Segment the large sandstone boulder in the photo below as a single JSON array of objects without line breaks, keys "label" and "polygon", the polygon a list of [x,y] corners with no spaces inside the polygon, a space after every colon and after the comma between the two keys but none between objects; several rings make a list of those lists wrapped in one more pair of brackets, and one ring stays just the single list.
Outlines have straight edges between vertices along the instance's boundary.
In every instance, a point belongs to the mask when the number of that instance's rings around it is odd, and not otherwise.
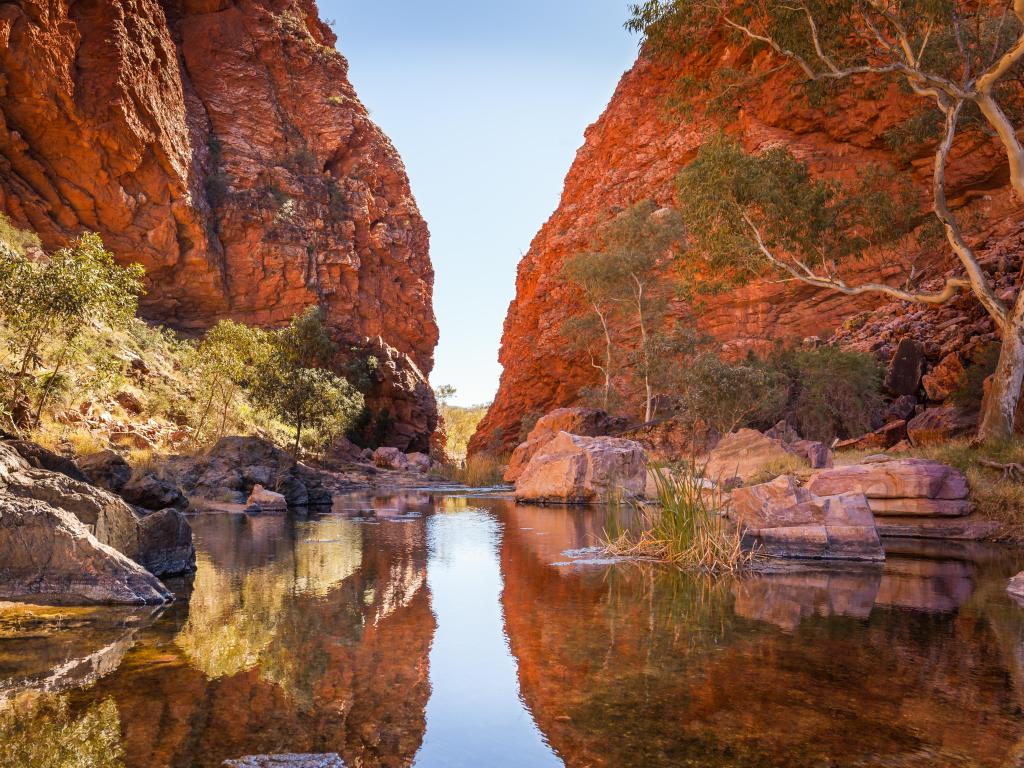
[{"label": "large sandstone boulder", "polygon": [[957,439],[973,436],[977,432],[980,412],[947,405],[942,407],[926,409],[907,423],[907,432],[911,443],[917,447],[941,445]]},{"label": "large sandstone boulder", "polygon": [[724,436],[705,461],[705,476],[721,484],[737,478],[744,482],[748,482],[767,472],[776,471],[783,474],[793,465],[794,458],[810,467],[830,466],[832,462],[831,453],[822,444],[809,441],[799,441],[788,443],[751,429],[742,429]]},{"label": "large sandstone boulder", "polygon": [[151,472],[146,472],[130,480],[122,486],[119,495],[126,501],[131,504],[148,510],[157,511],[169,508],[184,510],[188,508],[188,499],[174,483]]},{"label": "large sandstone boulder", "polygon": [[287,510],[287,500],[283,495],[266,489],[261,485],[257,484],[251,493],[247,501],[248,507],[254,507],[263,512],[283,512]]},{"label": "large sandstone boulder", "polygon": [[174,575],[194,570],[195,554],[190,526],[180,511],[173,509],[150,512],[134,509],[122,499],[107,491],[73,479],[63,474],[32,468],[4,443],[0,443],[0,496],[36,500],[73,515],[98,542],[114,549],[160,576]]},{"label": "large sandstone boulder", "polygon": [[908,516],[941,517],[968,515],[972,508],[969,498],[969,487],[965,476],[954,468],[939,462],[923,459],[910,458],[896,460],[876,461],[824,470],[815,474],[806,485],[812,493],[825,496],[846,493],[861,493],[865,495],[872,510],[878,516]]},{"label": "large sandstone boulder", "polygon": [[540,418],[528,435],[526,440],[514,450],[504,476],[506,482],[515,483],[521,475],[533,457],[561,432],[588,437],[608,436],[625,429],[628,423],[626,419],[611,416],[604,411],[580,407],[558,408]]},{"label": "large sandstone boulder", "polygon": [[172,596],[156,577],[125,555],[98,541],[73,514],[39,500],[0,495],[0,599],[60,604],[160,604],[169,601]]},{"label": "large sandstone boulder", "polygon": [[940,402],[944,401],[964,384],[966,372],[958,354],[954,352],[947,355],[927,374],[923,377],[922,382],[929,401]]},{"label": "large sandstone boulder", "polygon": [[46,470],[63,474],[75,480],[88,483],[88,479],[84,474],[76,462],[71,459],[59,455],[33,442],[22,440],[7,440],[7,445],[12,448],[33,468]]},{"label": "large sandstone boulder", "polygon": [[579,436],[562,431],[531,459],[516,483],[515,498],[522,501],[582,504],[603,502],[619,491],[626,496],[638,497],[644,495],[647,477],[646,458],[643,448],[636,442],[617,438]]},{"label": "large sandstone boulder", "polygon": [[899,420],[888,423],[875,431],[859,437],[837,442],[834,447],[836,451],[851,450],[884,450],[894,447],[907,438],[907,421]]},{"label": "large sandstone boulder", "polygon": [[398,449],[393,447],[380,447],[373,452],[373,462],[375,466],[384,469],[400,471],[406,471],[409,467],[409,463],[408,459],[404,453]]},{"label": "large sandstone boulder", "polygon": [[743,546],[771,557],[878,561],[885,557],[866,496],[858,492],[825,497],[819,496],[800,486],[793,476],[782,476],[769,483],[733,490],[728,514],[739,525],[743,538]]},{"label": "large sandstone boulder", "polygon": [[333,496],[323,485],[320,473],[294,460],[290,454],[267,441],[256,437],[231,436],[223,438],[202,457],[177,457],[166,464],[165,471],[169,479],[181,488],[187,495],[211,501],[244,504],[257,484],[284,495],[290,506],[317,506],[330,505]]}]

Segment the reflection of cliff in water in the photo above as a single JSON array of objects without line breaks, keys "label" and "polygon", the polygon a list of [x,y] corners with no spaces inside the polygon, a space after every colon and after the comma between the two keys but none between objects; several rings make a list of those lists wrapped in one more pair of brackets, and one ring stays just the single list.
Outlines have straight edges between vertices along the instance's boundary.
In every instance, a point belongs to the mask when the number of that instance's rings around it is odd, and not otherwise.
[{"label": "reflection of cliff in water", "polygon": [[89,699],[111,695],[120,707],[127,767],[214,766],[241,755],[280,752],[338,753],[352,766],[409,766],[422,740],[428,694],[428,652],[435,625],[424,580],[426,561],[425,531],[422,521],[361,527],[339,517],[330,516],[306,522],[283,518],[197,518],[194,523],[201,551],[191,602],[142,641],[116,673],[103,681]]},{"label": "reflection of cliff in water", "polygon": [[580,537],[601,526],[595,513],[545,508],[547,518],[520,507],[511,512],[502,546],[503,601],[511,649],[518,659],[521,691],[538,724],[568,766],[744,766],[988,766],[1001,768],[1020,756],[1024,616],[993,590],[1003,586],[1012,565],[960,558],[963,553],[932,551],[892,554],[884,568],[793,572],[714,582],[645,563],[607,570],[552,567],[550,542],[573,548],[589,543]]}]

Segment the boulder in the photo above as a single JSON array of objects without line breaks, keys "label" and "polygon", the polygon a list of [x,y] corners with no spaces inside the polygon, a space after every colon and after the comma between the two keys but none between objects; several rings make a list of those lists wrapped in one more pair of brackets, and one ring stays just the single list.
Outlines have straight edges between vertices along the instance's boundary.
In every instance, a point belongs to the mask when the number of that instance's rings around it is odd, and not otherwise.
[{"label": "boulder", "polygon": [[373,463],[378,467],[382,469],[404,471],[409,469],[409,463],[408,459],[404,453],[398,449],[393,447],[380,447],[373,452]]},{"label": "boulder", "polygon": [[256,437],[231,436],[222,438],[202,457],[176,457],[168,462],[164,468],[167,479],[179,486],[186,495],[212,501],[244,504],[257,484],[274,488],[285,496],[289,506],[306,506],[331,505],[332,495],[323,485],[320,473],[294,460],[290,454],[267,441]]},{"label": "boulder", "polygon": [[650,461],[669,464],[687,461],[698,455],[706,454],[720,439],[720,434],[704,422],[674,417],[641,425],[615,435],[642,444]]},{"label": "boulder", "polygon": [[89,482],[87,478],[75,461],[55,453],[33,442],[21,440],[9,440],[6,444],[12,448],[32,467],[60,473],[80,482]]},{"label": "boulder", "polygon": [[326,464],[333,465],[362,462],[363,458],[363,449],[356,445],[344,436],[334,440],[328,448],[326,452]]},{"label": "boulder", "polygon": [[948,397],[960,388],[964,383],[966,372],[958,354],[954,352],[947,355],[927,374],[923,376],[922,382],[926,393],[929,400],[937,402],[945,401]]},{"label": "boulder", "polygon": [[128,413],[134,415],[138,415],[142,413],[144,409],[144,405],[137,395],[127,390],[123,390],[114,395],[114,400]]},{"label": "boulder", "polygon": [[580,504],[603,502],[619,492],[626,496],[638,497],[644,495],[647,477],[646,458],[643,448],[636,442],[619,438],[582,436],[561,432],[531,459],[516,483],[515,498],[522,501]]},{"label": "boulder", "polygon": [[916,397],[912,395],[901,395],[894,400],[887,409],[885,416],[887,423],[902,421],[906,421],[914,415],[916,407],[918,403]]},{"label": "boulder", "polygon": [[590,437],[606,436],[620,432],[628,426],[627,420],[619,417],[614,417],[600,410],[578,407],[558,408],[540,418],[528,435],[526,440],[514,450],[504,476],[505,481],[511,483],[516,482],[533,457],[561,432]]},{"label": "boulder", "polygon": [[72,513],[39,500],[0,495],[0,599],[56,604],[114,604],[153,605],[167,602],[173,597],[156,577],[125,555],[97,540]]},{"label": "boulder", "polygon": [[147,472],[128,481],[120,490],[121,497],[131,504],[141,508],[155,511],[170,508],[184,510],[188,508],[188,499],[175,484],[150,472]]},{"label": "boulder", "polygon": [[894,395],[916,396],[919,390],[926,360],[924,347],[914,339],[904,338],[900,342],[890,362],[886,375],[884,385],[886,389]]},{"label": "boulder", "polygon": [[431,468],[433,464],[431,458],[425,453],[411,453],[406,455],[407,466],[412,471],[421,474],[426,474]]},{"label": "boulder", "polygon": [[875,431],[857,438],[841,441],[834,446],[837,451],[850,450],[866,450],[887,449],[891,448],[907,438],[907,422],[902,420],[889,423]]},{"label": "boulder", "polygon": [[80,458],[78,463],[80,468],[91,483],[114,493],[118,493],[121,489],[132,478],[132,471],[126,460],[116,452],[109,450],[106,450]]},{"label": "boulder", "polygon": [[1024,572],[1021,572],[1011,579],[1008,585],[1007,590],[1010,595],[1023,601],[1024,601]]},{"label": "boulder", "polygon": [[971,511],[968,483],[964,475],[954,468],[939,462],[923,459],[909,458],[905,459],[876,461],[826,470],[816,473],[809,481],[807,487],[813,493],[825,496],[846,493],[861,493],[866,496],[873,512],[879,516],[906,517],[910,516],[943,517],[966,515]]},{"label": "boulder", "polygon": [[790,444],[751,429],[742,429],[724,436],[705,460],[705,475],[719,484],[726,484],[735,477],[746,483],[770,471],[781,475],[792,468],[794,458],[812,467],[812,458],[816,464],[827,466],[831,464],[831,454],[824,446],[806,441]]},{"label": "boulder", "polygon": [[262,512],[281,511],[286,511],[288,506],[287,501],[284,495],[266,489],[261,485],[257,484],[254,487],[246,503],[251,507],[258,507]]},{"label": "boulder", "polygon": [[793,476],[783,476],[765,484],[737,489],[732,492],[729,514],[740,528],[744,548],[752,549],[771,557],[806,559],[826,559],[880,561],[884,556],[873,515],[863,494],[853,493],[822,497],[802,488]]},{"label": "boulder", "polygon": [[[157,576],[173,575],[195,570],[195,554],[190,526],[178,510],[170,509],[155,513],[136,510],[114,494],[92,485],[74,480],[62,474],[32,468],[4,444],[0,444],[0,496],[39,501],[74,516],[98,542],[114,549],[148,568]],[[162,522],[148,521],[150,514],[159,514]]]},{"label": "boulder", "polygon": [[978,429],[979,412],[947,405],[942,407],[927,409],[907,423],[907,430],[910,442],[916,447],[932,446],[944,444],[956,439],[973,436]]}]

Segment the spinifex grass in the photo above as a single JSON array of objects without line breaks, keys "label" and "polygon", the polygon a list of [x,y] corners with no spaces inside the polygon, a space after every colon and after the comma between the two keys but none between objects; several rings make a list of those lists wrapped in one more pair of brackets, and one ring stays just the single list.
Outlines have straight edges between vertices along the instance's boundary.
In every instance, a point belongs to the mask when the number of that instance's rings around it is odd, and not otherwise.
[{"label": "spinifex grass", "polygon": [[724,518],[725,499],[720,489],[705,480],[694,465],[676,470],[659,467],[651,469],[657,490],[657,504],[638,506],[641,522],[639,534],[617,528],[606,532],[606,549],[610,554],[648,557],[671,563],[685,569],[713,573],[734,572],[743,568],[750,562],[752,555],[741,548],[739,533]]}]

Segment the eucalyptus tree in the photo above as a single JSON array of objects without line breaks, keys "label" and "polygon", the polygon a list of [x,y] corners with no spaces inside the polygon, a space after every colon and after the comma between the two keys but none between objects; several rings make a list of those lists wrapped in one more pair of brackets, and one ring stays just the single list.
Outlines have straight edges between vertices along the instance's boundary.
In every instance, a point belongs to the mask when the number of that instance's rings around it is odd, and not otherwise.
[{"label": "eucalyptus tree", "polygon": [[[696,50],[723,34],[768,50],[817,96],[828,96],[835,85],[867,76],[897,82],[920,102],[921,112],[913,117],[918,126],[935,126],[911,136],[918,149],[933,151],[931,207],[964,273],[933,292],[878,283],[851,284],[836,269],[842,255],[812,245],[812,236],[828,231],[817,218],[801,231],[797,218],[814,210],[814,196],[841,220],[855,209],[844,191],[813,181],[797,161],[776,150],[749,162],[736,147],[722,141],[699,159],[704,165],[681,180],[687,196],[701,185],[726,184],[722,196],[709,189],[699,194],[701,205],[713,207],[725,219],[708,223],[698,239],[705,247],[721,237],[731,242],[739,259],[754,256],[793,279],[850,295],[876,291],[907,301],[934,305],[946,303],[962,291],[970,291],[988,312],[1002,336],[1001,355],[979,431],[984,442],[1010,437],[1024,377],[1024,290],[1012,305],[999,296],[947,198],[947,172],[955,140],[963,130],[982,130],[990,135],[1005,157],[1009,188],[1024,203],[1024,145],[1020,136],[1024,50],[1024,0],[674,0],[649,0],[633,6],[629,27],[643,32],[652,51]],[[794,195],[792,201],[757,192],[742,176],[753,171],[777,193]],[[728,98],[741,99],[742,87],[732,89]],[[862,219],[855,223],[872,225],[876,222]]]},{"label": "eucalyptus tree", "polygon": [[[663,356],[659,353],[665,346],[666,311],[670,300],[673,283],[666,276],[675,255],[675,247],[684,239],[679,212],[669,208],[660,208],[652,201],[643,201],[619,213],[604,224],[597,235],[598,248],[573,257],[566,263],[565,274],[584,291],[593,320],[590,330],[599,336],[604,349],[601,361],[592,355],[592,365],[603,373],[606,404],[610,393],[617,349],[641,383],[643,391],[643,410],[645,422],[652,420],[655,412],[656,386]],[[584,330],[587,326],[578,319],[565,329],[570,333]]]}]

